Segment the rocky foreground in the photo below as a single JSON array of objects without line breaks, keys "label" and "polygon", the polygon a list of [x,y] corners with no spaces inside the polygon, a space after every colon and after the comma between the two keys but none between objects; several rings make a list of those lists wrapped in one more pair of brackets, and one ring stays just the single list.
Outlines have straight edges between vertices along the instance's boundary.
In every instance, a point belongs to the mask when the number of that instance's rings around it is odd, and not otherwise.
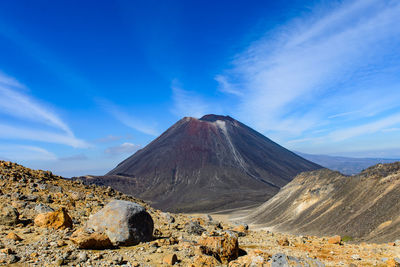
[{"label": "rocky foreground", "polygon": [[105,187],[83,185],[80,181],[71,181],[54,175],[50,172],[32,170],[13,163],[0,161],[0,242],[0,263],[4,265],[17,266],[116,266],[158,266],[162,265],[193,266],[400,266],[400,242],[377,244],[349,244],[344,236],[326,237],[298,236],[248,229],[246,225],[218,221],[207,215],[195,216],[167,213],[154,209],[142,201]]}]

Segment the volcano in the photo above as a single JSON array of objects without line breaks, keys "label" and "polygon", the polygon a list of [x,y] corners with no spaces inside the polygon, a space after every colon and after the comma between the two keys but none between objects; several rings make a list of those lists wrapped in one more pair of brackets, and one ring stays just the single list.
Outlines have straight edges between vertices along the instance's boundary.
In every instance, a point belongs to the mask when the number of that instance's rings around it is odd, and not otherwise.
[{"label": "volcano", "polygon": [[145,147],[125,160],[103,177],[96,177],[86,178],[87,182],[110,186],[121,191],[146,200],[159,209],[177,212],[204,212],[224,210],[260,204],[270,198],[278,192],[280,188],[290,182],[299,172],[314,170],[322,167],[301,157],[277,144],[266,137],[229,116],[211,115],[206,115],[199,119],[188,117],[182,119]]}]

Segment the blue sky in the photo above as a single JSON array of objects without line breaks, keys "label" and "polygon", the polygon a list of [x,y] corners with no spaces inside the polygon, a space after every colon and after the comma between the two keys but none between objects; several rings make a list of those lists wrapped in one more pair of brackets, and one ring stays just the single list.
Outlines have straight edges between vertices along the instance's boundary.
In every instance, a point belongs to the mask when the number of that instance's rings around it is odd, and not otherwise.
[{"label": "blue sky", "polygon": [[0,157],[18,162],[34,168],[48,169],[65,176],[105,173],[125,158],[148,143],[183,116],[199,117],[208,113],[229,115],[252,127],[289,149],[308,153],[366,157],[400,157],[400,16],[400,3],[396,1],[370,0],[356,1],[38,1],[20,1],[0,2]]}]

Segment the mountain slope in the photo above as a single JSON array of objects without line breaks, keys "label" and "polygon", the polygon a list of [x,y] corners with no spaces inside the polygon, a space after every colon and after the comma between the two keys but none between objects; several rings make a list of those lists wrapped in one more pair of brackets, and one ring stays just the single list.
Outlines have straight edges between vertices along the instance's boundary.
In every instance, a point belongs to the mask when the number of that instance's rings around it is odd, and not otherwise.
[{"label": "mountain slope", "polygon": [[199,119],[186,117],[180,120],[147,146],[122,162],[104,177],[87,178],[88,182],[112,186],[117,189],[149,201],[157,208],[174,211],[208,211],[234,208],[261,203],[275,194],[297,174],[301,172],[320,168],[320,166],[304,159],[284,148],[252,129],[228,116],[207,115]]},{"label": "mountain slope", "polygon": [[311,161],[316,163],[322,166],[330,169],[335,170],[347,175],[352,175],[357,174],[367,168],[371,166],[375,165],[379,163],[392,163],[400,160],[399,159],[377,158],[359,158],[336,156],[309,154],[298,152],[294,152],[304,158]]},{"label": "mountain slope", "polygon": [[389,164],[379,164],[369,168],[355,176],[344,176],[338,172],[324,169],[300,174],[291,182],[281,189],[279,193],[248,215],[245,220],[250,223],[280,231],[300,234],[323,235],[330,235],[337,234],[351,236],[357,240],[380,241],[394,240],[400,236],[400,162]]}]

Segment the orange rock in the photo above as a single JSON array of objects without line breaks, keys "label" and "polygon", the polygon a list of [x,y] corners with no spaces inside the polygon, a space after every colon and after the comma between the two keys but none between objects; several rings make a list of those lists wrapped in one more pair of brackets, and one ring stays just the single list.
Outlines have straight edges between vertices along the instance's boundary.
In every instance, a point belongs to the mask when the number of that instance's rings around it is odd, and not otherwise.
[{"label": "orange rock", "polygon": [[14,240],[15,241],[19,241],[23,240],[23,239],[13,232],[11,232],[5,237],[8,239]]},{"label": "orange rock", "polygon": [[332,237],[331,236],[328,240],[328,243],[333,244],[340,244],[341,242],[341,236],[337,235],[336,235]]},{"label": "orange rock", "polygon": [[34,259],[38,257],[40,255],[36,252],[34,252],[30,254],[30,258]]},{"label": "orange rock", "polygon": [[3,248],[5,249],[1,249],[0,252],[2,252],[2,253],[10,255],[10,254],[14,254],[14,251],[12,249],[8,248]]},{"label": "orange rock", "polygon": [[36,226],[43,227],[58,229],[72,228],[72,220],[70,216],[68,214],[65,208],[62,208],[57,211],[38,214],[36,218],[35,217],[34,223]]},{"label": "orange rock", "polygon": [[102,249],[111,248],[113,247],[112,243],[106,234],[94,232],[95,233],[86,233],[84,230],[80,229],[76,231],[71,235],[70,240],[78,246],[78,248],[83,249]]},{"label": "orange rock", "polygon": [[395,242],[389,242],[388,245],[391,246],[395,246],[396,245]]},{"label": "orange rock", "polygon": [[387,267],[400,267],[400,265],[397,261],[393,259],[388,259],[390,260],[386,261]]},{"label": "orange rock", "polygon": [[221,263],[213,257],[212,256],[202,255],[198,255],[194,257],[193,262],[191,266],[194,267],[212,267],[221,265]]},{"label": "orange rock", "polygon": [[177,256],[175,255],[177,254],[169,254],[167,255],[163,258],[163,262],[169,265],[174,265],[178,260]]},{"label": "orange rock", "polygon": [[227,263],[232,260],[235,260],[238,256],[239,252],[238,239],[237,235],[233,232],[229,231],[225,231],[221,233],[216,233],[216,235],[203,237],[198,242],[200,246],[202,253],[207,255],[211,255],[215,257],[223,263]]},{"label": "orange rock", "polygon": [[247,232],[247,230],[246,226],[242,225],[239,225],[237,226],[231,230],[238,232],[245,232],[243,233]]}]

